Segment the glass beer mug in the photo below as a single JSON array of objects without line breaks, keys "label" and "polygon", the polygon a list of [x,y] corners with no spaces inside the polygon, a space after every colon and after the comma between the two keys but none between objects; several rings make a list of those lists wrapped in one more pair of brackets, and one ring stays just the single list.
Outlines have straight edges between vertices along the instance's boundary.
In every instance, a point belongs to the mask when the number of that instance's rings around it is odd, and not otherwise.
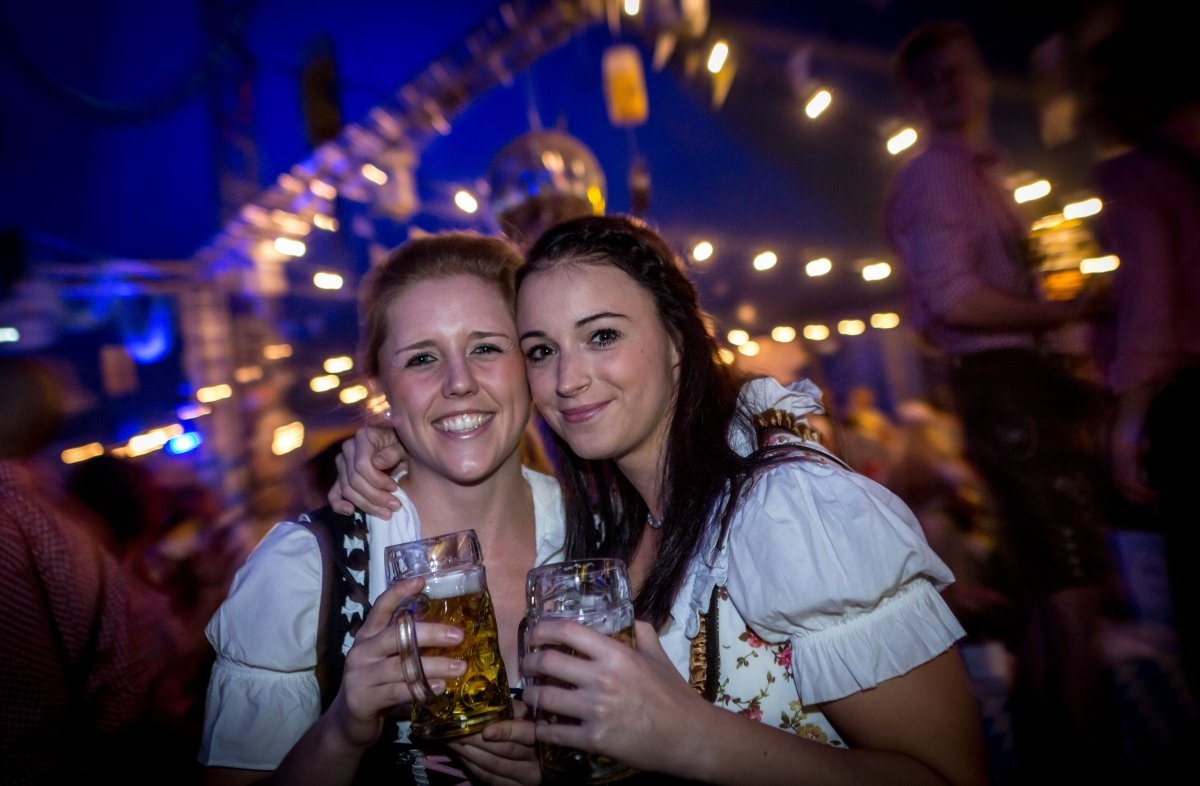
[{"label": "glass beer mug", "polygon": [[[626,565],[619,559],[583,559],[545,565],[532,569],[527,575],[527,615],[522,625],[527,629],[544,619],[569,619],[635,647],[634,614]],[[579,750],[538,742],[539,755],[544,781],[553,784],[602,784],[630,776],[635,771],[607,757]],[[538,709],[535,718],[553,723],[572,722],[570,718],[562,718]]]},{"label": "glass beer mug", "polygon": [[[389,585],[400,579],[423,577],[426,585],[420,593],[402,601],[394,617],[400,661],[406,681],[412,686],[415,700],[412,706],[412,737],[429,740],[446,739],[474,733],[493,722],[514,717],[506,673],[500,652],[495,615],[487,586],[480,545],[473,529],[391,546],[385,549],[386,577]],[[435,696],[424,676],[413,621],[437,622],[461,628],[465,636],[457,646],[425,648],[426,654],[464,660],[467,670],[459,677],[446,680],[446,691]]]}]

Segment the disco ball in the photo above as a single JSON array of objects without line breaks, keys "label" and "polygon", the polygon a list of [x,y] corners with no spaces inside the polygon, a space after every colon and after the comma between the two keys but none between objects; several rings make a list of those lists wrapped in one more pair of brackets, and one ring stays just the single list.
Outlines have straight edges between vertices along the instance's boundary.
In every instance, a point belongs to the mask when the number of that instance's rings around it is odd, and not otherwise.
[{"label": "disco ball", "polygon": [[488,172],[489,204],[503,231],[511,240],[523,246],[531,245],[543,231],[561,221],[586,215],[604,214],[607,193],[604,173],[592,151],[575,137],[558,130],[533,130],[509,142],[494,158]]}]

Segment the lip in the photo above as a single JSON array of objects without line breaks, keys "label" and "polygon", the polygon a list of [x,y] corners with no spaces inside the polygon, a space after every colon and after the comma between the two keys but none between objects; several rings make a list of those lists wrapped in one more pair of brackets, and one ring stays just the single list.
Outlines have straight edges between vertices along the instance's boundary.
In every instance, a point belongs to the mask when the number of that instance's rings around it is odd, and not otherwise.
[{"label": "lip", "polygon": [[575,424],[584,423],[596,417],[601,411],[607,407],[609,402],[608,401],[569,409],[560,408],[559,412],[563,419],[568,424]]}]

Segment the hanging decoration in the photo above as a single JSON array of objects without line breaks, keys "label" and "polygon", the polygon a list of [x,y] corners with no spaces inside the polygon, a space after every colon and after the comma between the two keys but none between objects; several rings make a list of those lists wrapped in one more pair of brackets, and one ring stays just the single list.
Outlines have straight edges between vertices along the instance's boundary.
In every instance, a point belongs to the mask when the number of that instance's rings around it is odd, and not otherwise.
[{"label": "hanging decoration", "polygon": [[[377,212],[396,218],[411,216],[418,206],[412,180],[420,150],[433,138],[450,133],[452,120],[476,97],[498,84],[510,84],[514,73],[604,18],[604,0],[555,0],[551,2],[501,5],[496,14],[396,92],[394,102],[374,108],[363,123],[347,124],[335,138],[319,146],[308,160],[298,163],[243,208],[194,259],[213,279],[264,284],[276,296],[282,279],[275,270],[246,277],[245,268],[274,267],[282,261],[272,250],[276,239],[295,236],[294,221],[310,222],[328,214],[317,209],[316,195],[329,200],[327,192],[362,203],[373,203]],[[594,175],[573,170],[563,173],[571,182],[588,181],[583,194],[590,206],[603,205],[603,188],[595,190]]]},{"label": "hanging decoration", "polygon": [[561,130],[535,129],[516,138],[499,151],[492,161],[487,177],[489,188],[489,205],[505,235],[520,245],[528,244],[550,226],[568,218],[585,215],[602,215],[605,211],[607,189],[605,175],[594,153],[577,138]]},{"label": "hanging decoration", "polygon": [[615,127],[635,127],[645,123],[648,116],[648,101],[642,61],[638,48],[631,44],[613,44],[603,53],[602,68],[604,91],[609,120]]}]

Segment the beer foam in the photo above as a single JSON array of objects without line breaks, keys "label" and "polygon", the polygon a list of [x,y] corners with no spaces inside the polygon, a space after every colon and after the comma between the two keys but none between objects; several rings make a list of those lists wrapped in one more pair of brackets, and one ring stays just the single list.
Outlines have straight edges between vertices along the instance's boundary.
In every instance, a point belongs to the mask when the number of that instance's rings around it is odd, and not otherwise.
[{"label": "beer foam", "polygon": [[486,589],[485,572],[482,566],[471,566],[462,571],[445,574],[435,574],[424,576],[425,582],[424,594],[432,600],[450,598],[481,593]]},{"label": "beer foam", "polygon": [[542,609],[538,616],[539,620],[558,619],[569,619],[606,635],[613,635],[632,626],[634,619],[633,605],[626,603],[614,606],[608,597],[597,595],[574,595]]}]

